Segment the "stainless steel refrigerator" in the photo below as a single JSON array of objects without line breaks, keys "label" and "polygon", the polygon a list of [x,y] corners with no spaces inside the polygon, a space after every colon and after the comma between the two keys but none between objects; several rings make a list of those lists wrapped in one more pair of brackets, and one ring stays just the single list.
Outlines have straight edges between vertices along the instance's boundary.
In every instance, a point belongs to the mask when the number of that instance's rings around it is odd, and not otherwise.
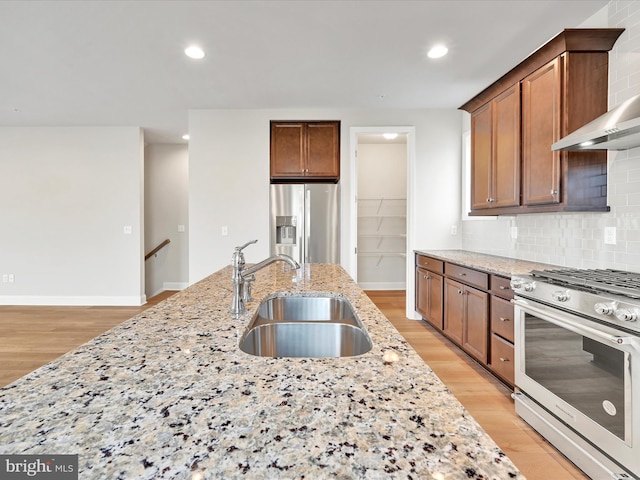
[{"label": "stainless steel refrigerator", "polygon": [[270,192],[270,240],[271,254],[287,254],[301,263],[340,263],[340,192],[338,184],[272,184]]}]

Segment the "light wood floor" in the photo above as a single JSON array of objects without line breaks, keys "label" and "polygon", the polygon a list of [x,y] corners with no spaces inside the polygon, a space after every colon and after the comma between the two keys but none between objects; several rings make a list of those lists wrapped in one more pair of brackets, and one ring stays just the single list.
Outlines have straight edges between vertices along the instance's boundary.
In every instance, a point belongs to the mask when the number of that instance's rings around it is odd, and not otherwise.
[{"label": "light wood floor", "polygon": [[[405,318],[405,291],[368,291],[368,295],[426,362],[529,480],[558,480],[587,478],[515,414],[509,390],[433,328],[425,322]],[[4,386],[164,299],[174,292],[164,292],[141,307],[56,307],[0,306],[0,387]]]},{"label": "light wood floor", "polygon": [[58,357],[163,300],[175,292],[167,291],[148,300],[146,304],[140,307],[48,306],[0,306],[0,387],[4,386]]}]

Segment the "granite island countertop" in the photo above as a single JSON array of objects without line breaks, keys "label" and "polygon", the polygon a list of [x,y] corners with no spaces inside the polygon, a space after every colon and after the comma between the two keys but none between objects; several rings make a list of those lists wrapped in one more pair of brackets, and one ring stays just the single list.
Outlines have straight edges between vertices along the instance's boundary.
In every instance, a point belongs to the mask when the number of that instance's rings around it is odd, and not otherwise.
[{"label": "granite island countertop", "polygon": [[[247,314],[236,321],[230,318],[231,268],[225,268],[0,390],[0,454],[79,454],[79,479],[231,478],[274,479],[304,478],[311,479],[493,479],[524,478],[510,461],[341,267],[323,264],[307,264],[294,275],[277,263],[257,273],[252,296],[259,299],[273,292],[339,292],[349,299],[374,342],[373,350],[363,355],[343,358],[262,358],[240,352],[237,343],[259,302],[249,302]],[[397,353],[400,361],[385,365],[382,354],[390,350]]]},{"label": "granite island countertop", "polygon": [[463,250],[415,250],[415,253],[430,256],[445,261],[468,267],[477,269],[507,277],[514,275],[522,275],[527,274],[532,270],[558,269],[567,268],[554,265],[524,260],[481,253]]}]

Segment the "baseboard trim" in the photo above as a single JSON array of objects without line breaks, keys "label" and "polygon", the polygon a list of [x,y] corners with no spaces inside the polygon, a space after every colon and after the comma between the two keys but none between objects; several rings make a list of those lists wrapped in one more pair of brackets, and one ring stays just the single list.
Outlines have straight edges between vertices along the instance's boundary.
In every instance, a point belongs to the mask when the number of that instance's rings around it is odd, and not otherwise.
[{"label": "baseboard trim", "polygon": [[[187,282],[164,282],[163,285],[163,291],[169,290],[172,291],[178,291],[186,289],[189,285]],[[162,292],[157,292],[160,293]]]},{"label": "baseboard trim", "polygon": [[405,290],[407,285],[403,282],[358,282],[359,286],[364,290]]},{"label": "baseboard trim", "polygon": [[100,296],[40,296],[19,295],[15,296],[0,296],[0,305],[18,305],[41,306],[140,306],[145,304],[147,300],[146,295],[136,296],[116,296],[112,297]]}]

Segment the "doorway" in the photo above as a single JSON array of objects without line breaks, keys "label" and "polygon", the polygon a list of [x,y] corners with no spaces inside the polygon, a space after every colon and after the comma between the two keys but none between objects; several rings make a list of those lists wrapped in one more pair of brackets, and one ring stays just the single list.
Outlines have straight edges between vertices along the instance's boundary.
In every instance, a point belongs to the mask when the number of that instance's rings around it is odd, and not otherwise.
[{"label": "doorway", "polygon": [[[413,245],[413,188],[411,180],[415,162],[414,127],[351,127],[351,153],[352,157],[351,188],[354,204],[351,216],[351,272],[364,290],[406,290],[406,313],[409,318],[415,318],[414,306],[415,290],[414,284]],[[384,138],[383,134],[395,134],[394,138]]]}]

